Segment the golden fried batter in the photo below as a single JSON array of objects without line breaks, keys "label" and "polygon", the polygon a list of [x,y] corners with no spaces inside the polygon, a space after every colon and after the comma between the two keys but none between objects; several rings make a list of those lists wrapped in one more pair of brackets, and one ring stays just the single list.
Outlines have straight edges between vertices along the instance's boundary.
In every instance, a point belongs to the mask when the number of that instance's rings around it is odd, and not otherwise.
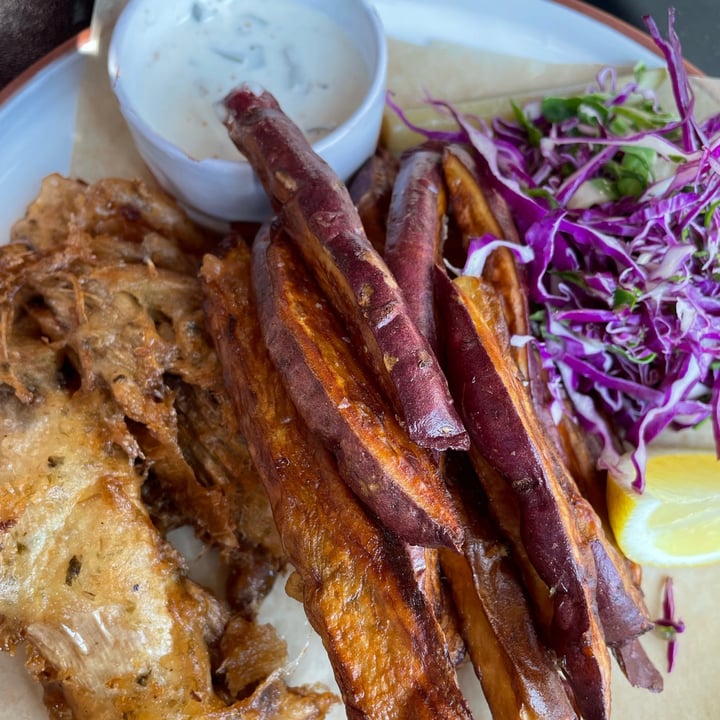
[{"label": "golden fried batter", "polygon": [[[107,180],[92,186],[55,176],[46,179],[40,196],[13,230],[13,243],[0,249],[0,646],[8,651],[25,642],[30,670],[45,688],[46,705],[52,717],[81,719],[270,718],[306,720],[323,717],[335,699],[327,693],[288,688],[276,671],[285,660],[285,647],[271,628],[257,629],[250,620],[259,593],[266,592],[284,560],[268,503],[225,395],[218,361],[205,333],[195,255],[206,239],[171,201],[131,181]],[[231,617],[231,608],[186,577],[184,560],[163,538],[144,501],[143,492],[158,502],[151,509],[169,513],[166,526],[191,522],[202,540],[219,547],[236,585],[247,575],[246,587],[233,587],[233,598],[242,598],[244,618]],[[251,642],[262,652],[254,666],[246,648]]]},{"label": "golden fried batter", "polygon": [[[154,528],[140,498],[141,478],[124,452],[109,442],[103,414],[106,402],[101,391],[68,393],[52,382],[53,375],[27,374],[34,382],[35,400],[27,406],[3,388],[2,407],[3,440],[0,449],[0,613],[3,617],[2,641],[11,648],[23,638],[44,661],[42,681],[61,683],[65,702],[76,718],[114,718],[146,704],[148,717],[192,717],[225,705],[213,693],[207,644],[217,639],[227,618],[217,601],[182,577],[179,560]],[[24,346],[38,357],[55,355],[54,350],[38,341]],[[52,370],[55,357],[45,357],[43,365]]]}]

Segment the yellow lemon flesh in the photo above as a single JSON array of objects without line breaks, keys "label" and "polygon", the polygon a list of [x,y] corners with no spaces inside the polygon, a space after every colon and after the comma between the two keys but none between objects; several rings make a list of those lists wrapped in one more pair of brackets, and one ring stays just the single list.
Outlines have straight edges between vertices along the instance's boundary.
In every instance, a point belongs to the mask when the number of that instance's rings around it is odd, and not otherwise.
[{"label": "yellow lemon flesh", "polygon": [[720,464],[713,450],[682,450],[660,449],[649,453],[646,468],[646,486],[642,494],[609,477],[607,493],[610,522],[619,546],[628,557],[638,563],[660,566],[700,565],[720,561]]}]

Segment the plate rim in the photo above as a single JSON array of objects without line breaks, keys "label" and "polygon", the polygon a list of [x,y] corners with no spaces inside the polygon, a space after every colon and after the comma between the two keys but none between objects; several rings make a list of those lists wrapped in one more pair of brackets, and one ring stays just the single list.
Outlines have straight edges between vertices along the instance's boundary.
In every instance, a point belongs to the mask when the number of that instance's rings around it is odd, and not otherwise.
[{"label": "plate rim", "polygon": [[[576,11],[598,22],[611,28],[652,52],[664,60],[663,54],[647,32],[614,15],[600,8],[590,5],[582,0],[550,0],[554,3]],[[683,58],[683,63],[688,73],[697,76],[703,77],[707,74],[694,64]]]}]

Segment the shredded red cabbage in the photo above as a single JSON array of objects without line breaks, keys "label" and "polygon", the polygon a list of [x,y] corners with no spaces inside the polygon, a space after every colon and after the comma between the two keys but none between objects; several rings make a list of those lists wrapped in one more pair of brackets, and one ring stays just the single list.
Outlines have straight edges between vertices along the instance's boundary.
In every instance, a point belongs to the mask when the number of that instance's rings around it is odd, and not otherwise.
[{"label": "shredded red cabbage", "polygon": [[671,577],[666,577],[663,587],[663,615],[655,621],[656,628],[667,642],[667,673],[672,672],[676,663],[678,646],[677,641],[677,636],[685,631],[686,627],[684,621],[678,617],[676,619],[676,613],[673,582]]},{"label": "shredded red cabbage", "polygon": [[[432,139],[470,144],[478,152],[490,180],[508,201],[528,249],[516,256],[527,265],[534,341],[550,377],[558,412],[564,388],[581,422],[604,442],[600,465],[623,477],[622,457],[628,453],[636,474],[627,478],[639,492],[643,489],[647,446],[663,429],[691,427],[703,421],[712,422],[717,451],[720,458],[720,139],[720,115],[701,122],[694,115],[694,97],[682,59],[680,43],[674,29],[674,10],[669,11],[669,40],[663,40],[653,19],[644,18],[651,36],[665,56],[679,115],[663,113],[638,76],[634,82],[618,88],[615,72],[605,69],[584,96],[546,99],[517,110],[515,120],[497,119],[489,126],[479,119],[464,116],[446,102],[429,100],[440,111],[454,116],[459,130],[435,132],[407,124]],[[486,235],[472,244],[465,271],[477,273],[489,244],[499,240]],[[388,100],[402,118],[403,112]]]}]

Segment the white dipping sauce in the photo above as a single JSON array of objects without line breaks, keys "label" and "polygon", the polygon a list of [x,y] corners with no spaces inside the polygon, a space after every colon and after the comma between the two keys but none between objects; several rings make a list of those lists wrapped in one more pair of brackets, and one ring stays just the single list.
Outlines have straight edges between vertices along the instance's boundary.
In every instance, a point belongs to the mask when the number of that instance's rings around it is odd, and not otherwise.
[{"label": "white dipping sauce", "polygon": [[177,4],[176,22],[161,25],[148,15],[144,30],[148,34],[138,45],[148,49],[126,60],[125,72],[138,79],[127,89],[139,114],[157,132],[195,159],[216,158],[238,160],[243,158],[228,137],[218,105],[231,89],[243,82],[254,82],[264,87],[275,96],[283,109],[303,130],[311,142],[318,140],[347,119],[358,106],[370,83],[369,71],[358,49],[343,28],[323,13],[302,3],[289,0],[188,0]]}]

